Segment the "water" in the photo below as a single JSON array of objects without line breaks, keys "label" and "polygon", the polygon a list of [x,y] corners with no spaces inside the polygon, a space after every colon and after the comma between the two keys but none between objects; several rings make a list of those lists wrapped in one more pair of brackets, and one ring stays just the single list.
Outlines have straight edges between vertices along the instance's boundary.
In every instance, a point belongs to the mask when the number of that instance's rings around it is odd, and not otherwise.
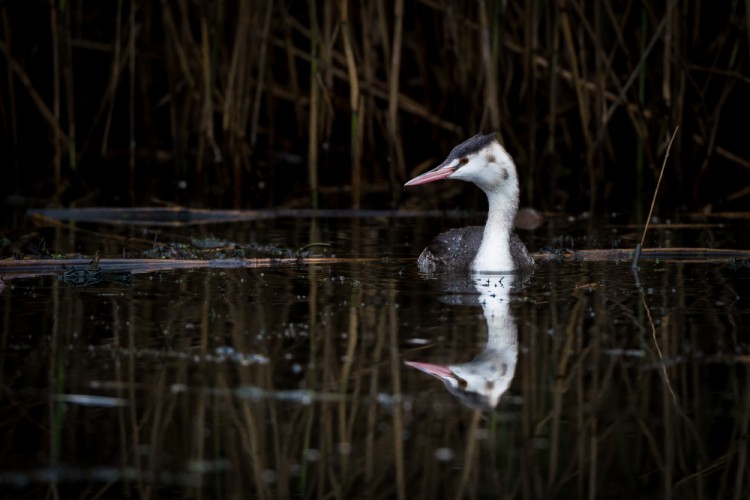
[{"label": "water", "polygon": [[[745,498],[750,494],[748,456],[750,330],[747,325],[750,269],[739,265],[643,261],[638,289],[627,263],[542,262],[532,276],[431,279],[419,275],[413,262],[434,228],[432,220],[383,218],[304,220],[283,219],[242,224],[160,230],[159,241],[215,237],[293,250],[315,240],[333,243],[327,254],[352,260],[328,265],[292,265],[245,269],[198,269],[134,274],[130,282],[109,281],[75,288],[52,276],[6,278],[0,297],[2,322],[0,434],[0,490],[7,496],[296,497],[526,498],[613,497]],[[47,246],[60,252],[101,250],[105,256],[132,255],[153,245],[154,234],[141,228],[82,225],[43,234]],[[464,377],[450,382],[449,370]]]}]

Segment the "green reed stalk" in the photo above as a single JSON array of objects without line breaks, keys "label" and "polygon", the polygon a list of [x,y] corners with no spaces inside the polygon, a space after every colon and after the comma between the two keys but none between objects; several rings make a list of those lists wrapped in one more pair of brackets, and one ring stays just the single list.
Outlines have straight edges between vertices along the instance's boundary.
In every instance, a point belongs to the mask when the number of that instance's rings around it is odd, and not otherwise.
[{"label": "green reed stalk", "polygon": [[556,128],[557,124],[558,108],[562,106],[558,102],[559,93],[558,88],[558,78],[560,46],[560,33],[559,10],[554,3],[552,18],[550,21],[553,24],[550,50],[551,56],[549,64],[550,68],[549,75],[549,115],[548,134],[546,146],[546,152],[549,154],[555,153],[556,147]]},{"label": "green reed stalk", "polygon": [[[109,138],[114,110],[114,100],[119,78],[122,70],[121,66],[122,42],[121,34],[122,28],[122,22],[123,0],[118,0],[115,19],[115,31],[113,43],[113,57],[111,65],[111,71],[109,83],[107,91],[100,104],[100,110],[97,117],[103,112],[108,99],[110,104],[107,108],[107,113],[104,125],[99,153],[102,157],[107,153]],[[98,121],[95,117],[93,125]],[[129,36],[135,36],[132,31]]]},{"label": "green reed stalk", "polygon": [[271,24],[274,2],[268,2],[266,8],[259,51],[258,64],[258,76],[257,78],[251,124],[250,145],[253,150],[256,146],[259,123],[260,109],[264,86],[266,69],[266,63],[268,43],[271,36]]},{"label": "green reed stalk", "polygon": [[485,105],[490,115],[490,125],[492,130],[496,132],[500,132],[500,113],[498,97],[497,70],[497,64],[496,53],[493,52],[491,41],[491,29],[485,0],[479,0],[478,4],[480,25],[479,33],[481,51],[485,74]]},{"label": "green reed stalk", "polygon": [[398,112],[402,47],[403,32],[404,0],[396,0],[394,7],[394,19],[393,38],[388,85],[388,119],[391,148],[394,159],[391,165],[391,178],[406,179],[405,159],[399,134]]},{"label": "green reed stalk", "polygon": [[317,18],[316,0],[308,0],[310,23],[310,107],[308,121],[308,180],[309,184],[312,208],[318,208],[318,199],[319,191],[317,166],[318,162],[317,146],[318,142],[319,102],[319,80],[321,76],[319,66],[319,44],[318,40],[319,36]]},{"label": "green reed stalk", "polygon": [[51,15],[50,20],[52,35],[53,63],[53,109],[55,121],[58,125],[54,130],[53,140],[54,142],[54,157],[53,161],[54,167],[54,174],[55,194],[59,195],[62,190],[61,165],[60,136],[59,124],[60,122],[60,66],[58,23],[57,19],[58,13],[55,0],[50,0],[51,7],[50,11]]},{"label": "green reed stalk", "polygon": [[352,163],[351,182],[351,206],[355,209],[359,209],[361,205],[361,201],[362,167],[361,162],[362,156],[361,152],[362,148],[363,130],[364,125],[361,120],[360,114],[360,110],[363,103],[361,96],[357,104],[357,108],[352,110],[351,114],[350,131],[351,136],[350,141],[351,159]]},{"label": "green reed stalk", "polygon": [[61,79],[64,86],[65,106],[65,110],[67,117],[67,132],[70,140],[67,142],[68,164],[74,172],[76,169],[76,149],[75,106],[74,108],[75,97],[73,81],[74,76],[71,46],[70,11],[68,2],[61,0],[59,2],[60,10],[58,20],[58,39],[60,46],[60,53],[59,51],[60,63]]},{"label": "green reed stalk", "polygon": [[280,18],[285,21],[282,23],[284,47],[286,56],[286,64],[293,98],[294,112],[297,133],[302,136],[304,132],[302,126],[304,122],[304,111],[300,102],[302,97],[302,92],[300,85],[295,58],[295,54],[296,48],[292,40],[291,24],[292,18],[289,13],[288,8],[284,2],[279,2],[278,6],[280,9]]},{"label": "green reed stalk", "polygon": [[593,151],[594,145],[589,131],[590,115],[587,95],[585,91],[585,83],[580,74],[578,50],[574,42],[570,19],[566,10],[560,11],[560,21],[562,33],[571,63],[571,69],[576,95],[576,102],[581,122],[581,131],[583,136],[586,149],[586,164],[589,178],[590,200],[589,211],[593,212],[597,194],[596,173],[594,168],[593,155]]},{"label": "green reed stalk", "polygon": [[129,145],[128,149],[129,153],[129,195],[131,203],[135,204],[135,193],[136,189],[135,184],[135,154],[136,150],[135,125],[136,116],[135,113],[135,63],[136,53],[135,38],[136,34],[135,11],[135,5],[131,2],[129,21],[129,27],[131,35],[129,39],[129,117]]},{"label": "green reed stalk", "polygon": [[[536,98],[538,90],[538,79],[535,75],[534,59],[539,52],[540,41],[539,36],[539,15],[536,8],[537,2],[533,0],[526,0],[524,10],[526,14],[526,39],[523,61],[523,71],[527,79],[528,112],[529,116],[528,153],[527,175],[523,185],[523,190],[526,194],[526,202],[533,207],[535,199],[535,183],[538,167],[537,136],[539,125],[537,114]],[[496,37],[499,51],[499,28]]]},{"label": "green reed stalk", "polygon": [[200,131],[198,139],[197,154],[195,165],[195,174],[194,183],[200,183],[203,179],[203,171],[206,147],[207,136],[213,132],[212,120],[211,79],[209,37],[207,21],[205,12],[201,14],[200,25],[201,29],[199,54],[200,60],[200,68],[202,79],[202,96],[199,129]]},{"label": "green reed stalk", "polygon": [[361,155],[359,150],[360,124],[358,119],[360,102],[360,86],[357,65],[354,55],[351,27],[348,12],[348,0],[340,0],[339,7],[342,35],[344,43],[345,57],[347,66],[350,95],[351,121],[350,134],[350,144],[352,167],[351,181],[352,191],[351,196],[353,208],[359,208],[361,195]]},{"label": "green reed stalk", "polygon": [[[10,123],[12,143],[14,151],[18,149],[18,126],[16,102],[17,97],[15,93],[13,73],[11,69],[12,68],[11,47],[13,46],[9,20],[5,4],[0,7],[0,17],[2,20],[3,31],[6,38],[6,44],[9,50],[5,51],[5,62],[7,70],[6,75],[6,87],[8,92],[10,116]],[[18,190],[20,182],[19,173],[19,164],[17,155],[13,154],[13,189]]]},{"label": "green reed stalk", "polygon": [[[645,139],[639,134],[638,141],[636,147],[636,165],[635,188],[635,223],[639,224],[643,223],[643,208],[644,200],[643,196],[644,180],[644,146],[643,142]],[[638,72],[638,93],[639,105],[643,106],[645,102],[645,87],[646,65],[641,63]],[[644,55],[647,38],[647,15],[645,6],[641,5],[641,26],[640,49],[640,54]]]}]

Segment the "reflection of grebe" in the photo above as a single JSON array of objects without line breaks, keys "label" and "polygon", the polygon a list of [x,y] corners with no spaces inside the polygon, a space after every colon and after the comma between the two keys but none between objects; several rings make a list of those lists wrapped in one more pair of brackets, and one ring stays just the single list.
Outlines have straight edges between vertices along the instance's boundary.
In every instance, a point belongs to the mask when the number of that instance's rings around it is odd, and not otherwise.
[{"label": "reflection of grebe", "polygon": [[494,134],[474,136],[455,147],[441,165],[407,182],[404,186],[412,186],[447,178],[472,182],[486,193],[489,203],[488,219],[485,227],[469,227],[450,230],[440,234],[427,246],[418,259],[418,266],[424,273],[441,269],[470,270],[475,272],[490,271],[510,271],[533,267],[535,262],[524,245],[512,230],[519,203],[519,192],[517,172],[511,157],[499,143]]},{"label": "reflection of grebe", "polygon": [[418,362],[406,362],[406,364],[436,377],[441,380],[449,391],[460,399],[462,403],[473,408],[490,409],[496,406],[502,394],[506,392],[514,376],[518,354],[517,327],[510,311],[510,292],[515,276],[511,275],[474,276],[474,286],[481,296],[479,298],[487,324],[488,338],[485,348],[472,361],[458,364],[442,365]]}]

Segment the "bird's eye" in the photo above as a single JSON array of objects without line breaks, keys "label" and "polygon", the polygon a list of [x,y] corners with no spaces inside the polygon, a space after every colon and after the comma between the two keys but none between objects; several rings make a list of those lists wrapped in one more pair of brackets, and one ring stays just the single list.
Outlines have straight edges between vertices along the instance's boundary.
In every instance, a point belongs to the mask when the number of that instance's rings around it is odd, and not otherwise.
[{"label": "bird's eye", "polygon": [[465,158],[461,158],[459,162],[461,165],[465,165],[467,164],[469,160],[468,159],[464,157]]}]

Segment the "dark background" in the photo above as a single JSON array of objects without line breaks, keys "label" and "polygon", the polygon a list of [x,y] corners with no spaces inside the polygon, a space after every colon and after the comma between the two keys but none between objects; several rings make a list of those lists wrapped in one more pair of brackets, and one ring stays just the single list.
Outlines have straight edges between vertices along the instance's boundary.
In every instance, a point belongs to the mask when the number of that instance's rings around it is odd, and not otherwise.
[{"label": "dark background", "polygon": [[122,1],[0,2],[0,194],[5,203],[33,206],[164,205],[224,208],[320,207],[325,208],[484,208],[482,192],[455,182],[403,191],[402,185],[409,177],[439,163],[455,144],[478,132],[498,131],[520,170],[522,204],[550,211],[620,213],[633,223],[644,220],[671,135],[679,125],[660,190],[656,214],[668,218],[682,211],[747,211],[750,188],[748,18],[743,1],[506,2],[395,1]]}]

